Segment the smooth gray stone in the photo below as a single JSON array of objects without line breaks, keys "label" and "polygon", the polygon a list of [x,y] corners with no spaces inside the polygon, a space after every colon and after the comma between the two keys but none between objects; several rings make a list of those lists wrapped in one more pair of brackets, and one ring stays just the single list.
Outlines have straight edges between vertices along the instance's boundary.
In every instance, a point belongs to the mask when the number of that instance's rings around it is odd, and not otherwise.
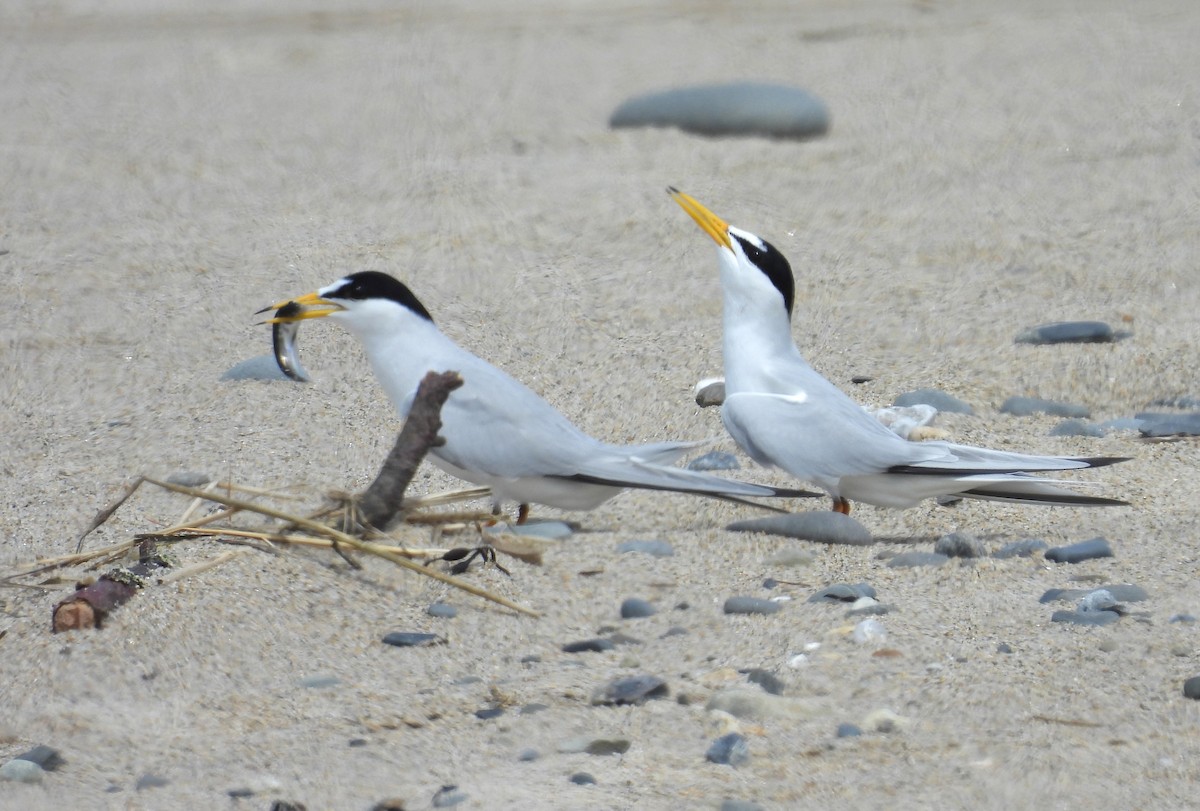
[{"label": "smooth gray stone", "polygon": [[1096,538],[1066,546],[1054,547],[1046,551],[1044,558],[1049,561],[1061,563],[1077,563],[1088,560],[1100,558],[1113,557],[1113,551],[1108,541],[1102,537]]},{"label": "smooth gray stone", "polygon": [[784,695],[785,683],[771,672],[761,668],[754,668],[743,672],[746,674],[749,682],[756,684],[769,694],[776,695]]},{"label": "smooth gray stone", "polygon": [[1170,623],[1174,623],[1193,624],[1197,622],[1197,618],[1194,615],[1185,613],[1179,613],[1171,616],[1168,621]]},{"label": "smooth gray stone", "polygon": [[298,382],[287,376],[278,366],[274,354],[267,354],[250,358],[235,365],[221,375],[220,380],[225,381],[250,380]]},{"label": "smooth gray stone", "polygon": [[747,739],[739,733],[732,732],[715,739],[708,749],[705,756],[709,762],[737,767],[749,761],[750,755]]},{"label": "smooth gray stone", "polygon": [[447,808],[459,805],[467,800],[468,796],[455,785],[444,785],[435,793],[432,799],[432,807],[437,808]]},{"label": "smooth gray stone", "polygon": [[1017,557],[1030,557],[1034,552],[1044,550],[1048,548],[1048,544],[1044,541],[1039,539],[1026,539],[1014,542],[1005,545],[991,555],[993,558],[1002,559]]},{"label": "smooth gray stone", "polygon": [[1066,343],[1091,343],[1112,342],[1119,337],[1108,323],[1096,321],[1076,321],[1074,322],[1056,322],[1033,327],[1022,332],[1015,338],[1015,342],[1038,345]]},{"label": "smooth gray stone", "polygon": [[618,544],[615,550],[619,553],[637,552],[657,557],[666,557],[674,555],[673,547],[667,542],[660,540],[630,540]]},{"label": "smooth gray stone", "polygon": [[585,772],[576,772],[571,775],[569,779],[571,783],[578,785],[595,785],[597,781],[595,777],[589,773]]},{"label": "smooth gray stone", "polygon": [[722,451],[712,451],[690,462],[686,467],[691,470],[702,471],[736,470],[740,468],[740,463],[734,454]]},{"label": "smooth gray stone", "polygon": [[649,602],[640,598],[628,598],[622,602],[620,609],[620,616],[624,619],[628,619],[643,618],[653,616],[658,610]]},{"label": "smooth gray stone", "polygon": [[28,761],[36,764],[46,771],[55,771],[65,763],[58,750],[46,745],[38,745],[15,757],[18,759]]},{"label": "smooth gray stone", "polygon": [[309,689],[322,689],[339,685],[341,682],[338,677],[331,675],[316,675],[303,678],[298,681],[298,686]]},{"label": "smooth gray stone", "polygon": [[518,755],[518,761],[523,762],[530,762],[538,760],[540,758],[540,754],[537,749],[531,748],[524,748]]},{"label": "smooth gray stone", "polygon": [[147,789],[164,787],[170,784],[169,779],[152,773],[147,773],[138,777],[135,783],[135,790],[142,791]]},{"label": "smooth gray stone", "polygon": [[1101,611],[1083,612],[1075,610],[1059,610],[1052,613],[1051,622],[1068,623],[1089,626],[1103,626],[1117,622],[1121,618],[1118,613],[1111,611]]},{"label": "smooth gray stone", "polygon": [[695,401],[700,407],[705,408],[723,405],[726,394],[725,384],[723,380],[711,383],[698,391],[695,396]]},{"label": "smooth gray stone", "polygon": [[861,583],[853,585],[842,583],[838,583],[827,587],[814,594],[806,601],[810,603],[829,602],[852,603],[863,597],[875,598],[877,594],[874,588],[865,583]]},{"label": "smooth gray stone", "polygon": [[676,127],[686,132],[710,136],[751,135],[799,139],[823,135],[829,129],[830,115],[823,101],[801,89],[782,85],[752,82],[739,82],[730,84],[684,87],[633,97],[621,103],[611,115],[609,125],[613,128],[640,127]]},{"label": "smooth gray stone", "polygon": [[984,557],[986,553],[982,543],[971,534],[955,532],[943,536],[935,543],[934,552],[948,557],[975,558]]},{"label": "smooth gray stone", "polygon": [[945,564],[949,559],[946,555],[931,552],[915,551],[907,551],[896,555],[889,560],[887,564],[888,568],[901,568],[927,566],[939,567]]},{"label": "smooth gray stone", "polygon": [[1116,599],[1108,590],[1101,588],[1092,591],[1079,599],[1076,606],[1077,610],[1082,613],[1101,611],[1112,611],[1119,614],[1125,613]]},{"label": "smooth gray stone", "polygon": [[1111,584],[1087,589],[1073,589],[1053,588],[1046,591],[1039,599],[1040,604],[1056,601],[1069,601],[1078,600],[1097,591],[1106,591],[1116,600],[1122,602],[1141,602],[1149,599],[1149,595],[1142,587],[1132,584]]},{"label": "smooth gray stone", "polygon": [[870,533],[861,523],[847,515],[831,511],[816,511],[814,512],[792,513],[737,521],[727,525],[726,530],[744,532],[760,532],[798,539],[824,543],[861,546],[874,543]]},{"label": "smooth gray stone", "polygon": [[1183,687],[1183,695],[1188,698],[1200,700],[1200,676],[1195,676],[1185,680]]},{"label": "smooth gray stone", "polygon": [[669,696],[669,689],[664,679],[651,675],[637,675],[637,676],[617,678],[595,691],[591,699],[592,705],[638,705],[650,700],[665,698]]},{"label": "smooth gray stone", "polygon": [[999,408],[999,412],[1019,416],[1029,416],[1040,413],[1056,416],[1075,418],[1089,418],[1090,410],[1084,406],[1030,397],[1014,396],[1008,398]]},{"label": "smooth gray stone", "polygon": [[611,640],[600,638],[593,638],[564,644],[562,647],[563,652],[569,653],[592,652],[602,652],[614,649],[615,645]]},{"label": "smooth gray stone", "polygon": [[179,471],[167,476],[166,482],[187,487],[201,487],[208,483],[212,480],[210,476],[204,473],[185,471]]},{"label": "smooth gray stone", "polygon": [[1068,419],[1060,423],[1047,433],[1051,436],[1065,436],[1100,437],[1104,436],[1104,430],[1100,425],[1077,419]]},{"label": "smooth gray stone", "polygon": [[837,737],[841,738],[846,737],[857,737],[863,734],[862,729],[853,723],[844,722],[838,725],[836,732]]},{"label": "smooth gray stone", "polygon": [[420,647],[446,643],[446,639],[435,634],[416,632],[391,632],[384,637],[382,641],[386,644],[401,647]]},{"label": "smooth gray stone", "polygon": [[781,607],[780,603],[764,599],[745,596],[729,597],[725,602],[723,609],[725,614],[737,614],[768,615],[778,612]]},{"label": "smooth gray stone", "polygon": [[756,802],[731,799],[725,799],[719,807],[719,811],[765,811],[764,807]]},{"label": "smooth gray stone", "polygon": [[0,766],[0,780],[27,783],[37,783],[42,781],[45,772],[41,766],[34,762],[18,758],[14,758]]},{"label": "smooth gray stone", "polygon": [[1200,412],[1179,414],[1148,412],[1141,412],[1134,416],[1143,422],[1139,430],[1143,436],[1152,437],[1183,436],[1193,436],[1200,435]]},{"label": "smooth gray stone", "polygon": [[427,607],[426,612],[428,615],[441,618],[452,619],[456,617],[458,612],[457,608],[451,605],[439,602],[431,604]]},{"label": "smooth gray stone", "polygon": [[969,415],[973,415],[974,411],[971,405],[945,392],[934,389],[920,389],[898,395],[892,405],[904,407],[922,404],[927,404],[941,412],[958,413]]}]

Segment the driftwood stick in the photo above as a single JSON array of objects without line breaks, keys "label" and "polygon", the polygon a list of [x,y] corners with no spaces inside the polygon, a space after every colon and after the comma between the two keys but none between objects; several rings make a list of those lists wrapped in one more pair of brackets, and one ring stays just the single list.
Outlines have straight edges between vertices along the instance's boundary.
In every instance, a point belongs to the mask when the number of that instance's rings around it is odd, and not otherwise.
[{"label": "driftwood stick", "polygon": [[429,450],[445,442],[437,435],[442,426],[440,411],[450,394],[464,383],[456,372],[435,373],[431,371],[426,374],[418,388],[410,411],[392,449],[375,479],[356,500],[359,520],[367,526],[383,530],[401,509],[405,491],[420,464]]},{"label": "driftwood stick", "polygon": [[142,586],[146,578],[167,565],[162,557],[158,555],[154,541],[146,540],[139,543],[139,562],[129,567],[119,568],[106,573],[89,585],[80,587],[69,597],[59,602],[52,611],[52,632],[82,629],[99,628],[105,616],[114,609],[128,601]]},{"label": "driftwood stick", "polygon": [[84,541],[89,534],[108,520],[116,511],[138,488],[143,483],[143,478],[139,476],[127,484],[117,499],[108,506],[100,511],[89,525],[78,538],[76,552],[81,552]]}]

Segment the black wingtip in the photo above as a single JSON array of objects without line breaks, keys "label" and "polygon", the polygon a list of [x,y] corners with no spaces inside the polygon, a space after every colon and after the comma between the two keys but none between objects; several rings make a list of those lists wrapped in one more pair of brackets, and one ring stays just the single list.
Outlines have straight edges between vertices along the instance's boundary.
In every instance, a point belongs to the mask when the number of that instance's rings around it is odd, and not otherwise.
[{"label": "black wingtip", "polygon": [[1088,467],[1093,468],[1103,467],[1131,460],[1133,457],[1071,457],[1079,461],[1087,463]]},{"label": "black wingtip", "polygon": [[958,496],[979,498],[1000,501],[1024,502],[1049,506],[1131,506],[1130,502],[1114,499],[1074,494],[1055,494],[1051,495],[1031,493],[1027,494],[1004,492],[992,492],[982,488],[963,491],[953,494]]}]

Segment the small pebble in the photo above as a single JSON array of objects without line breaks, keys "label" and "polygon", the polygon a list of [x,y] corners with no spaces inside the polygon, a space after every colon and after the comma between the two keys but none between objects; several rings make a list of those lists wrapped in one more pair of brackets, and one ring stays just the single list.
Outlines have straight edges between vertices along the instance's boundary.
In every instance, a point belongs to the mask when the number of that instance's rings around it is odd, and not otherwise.
[{"label": "small pebble", "polygon": [[595,777],[588,773],[584,772],[576,772],[570,776],[570,782],[577,785],[593,785],[597,782]]},{"label": "small pebble", "polygon": [[45,771],[53,772],[66,763],[56,749],[45,745],[38,745],[15,757],[18,759],[34,763]]},{"label": "small pebble", "polygon": [[1058,610],[1053,613],[1051,617],[1052,622],[1075,624],[1089,626],[1099,626],[1108,625],[1116,622],[1121,618],[1118,613],[1111,611],[1099,611],[1083,612],[1075,610]]},{"label": "small pebble", "polygon": [[519,712],[520,715],[532,715],[549,709],[549,705],[543,703],[533,702],[522,707]]},{"label": "small pebble", "polygon": [[662,638],[687,635],[689,633],[688,629],[681,626],[673,626],[663,633]]},{"label": "small pebble", "polygon": [[849,516],[831,511],[813,511],[737,521],[727,525],[726,530],[745,532],[760,532],[822,543],[850,545],[870,545],[873,540],[868,530],[860,523]]},{"label": "small pebble", "polygon": [[1016,343],[1039,345],[1047,345],[1063,343],[1098,343],[1115,341],[1118,336],[1107,323],[1096,321],[1077,321],[1073,322],[1054,322],[1030,328],[1018,334],[1015,339]]},{"label": "small pebble", "polygon": [[1090,592],[1079,600],[1076,607],[1079,612],[1112,611],[1119,614],[1124,613],[1119,604],[1110,591],[1101,588]]},{"label": "small pebble", "polygon": [[674,555],[673,547],[669,543],[659,540],[630,540],[618,544],[615,550],[619,553],[625,553],[634,552],[646,554],[656,557],[668,557]]},{"label": "small pebble", "polygon": [[869,618],[861,621],[855,625],[851,635],[852,640],[857,644],[865,644],[880,645],[886,642],[887,638],[886,630],[881,622],[873,618]]},{"label": "small pebble", "polygon": [[754,668],[744,672],[750,682],[756,684],[769,694],[776,695],[783,695],[785,688],[784,682],[772,673],[764,669],[758,668]]},{"label": "small pebble", "polygon": [[200,488],[207,484],[212,480],[210,476],[204,473],[189,471],[179,471],[167,476],[166,482],[186,487]]},{"label": "small pebble", "polygon": [[966,533],[954,532],[941,537],[935,545],[934,552],[948,557],[971,558],[979,558],[985,556],[985,551],[981,542],[973,536]]},{"label": "small pebble", "polygon": [[765,811],[764,807],[757,803],[750,801],[731,799],[725,799],[719,807],[719,811]]},{"label": "small pebble", "polygon": [[1075,418],[1086,418],[1090,416],[1090,409],[1084,406],[1030,397],[1013,396],[1008,398],[999,408],[999,412],[1017,416],[1031,416],[1039,413],[1043,413],[1055,416]]},{"label": "small pebble", "polygon": [[551,540],[559,540],[564,539],[572,535],[576,527],[569,523],[563,521],[546,519],[533,519],[524,524],[500,524],[486,529],[487,533],[504,533],[527,537]]},{"label": "small pebble", "polygon": [[1102,537],[1097,537],[1089,540],[1070,545],[1051,548],[1045,552],[1044,558],[1049,561],[1061,563],[1077,563],[1093,559],[1113,557],[1113,551],[1108,541]]},{"label": "small pebble", "polygon": [[646,600],[638,598],[628,598],[622,602],[620,609],[620,616],[624,619],[646,618],[652,616],[656,613],[656,609],[651,603]]},{"label": "small pebble", "polygon": [[737,457],[731,453],[720,451],[712,451],[690,462],[686,467],[691,470],[698,471],[713,471],[736,470],[740,469],[740,464]]},{"label": "small pebble", "polygon": [[724,379],[702,379],[695,388],[695,402],[702,408],[722,406],[726,395]]},{"label": "small pebble", "polygon": [[1100,437],[1104,436],[1105,431],[1100,425],[1077,419],[1068,419],[1060,423],[1049,431],[1048,435],[1053,436]]},{"label": "small pebble", "polygon": [[946,555],[930,552],[913,550],[900,553],[892,557],[886,565],[890,568],[903,568],[929,566],[934,567],[939,567],[945,564],[949,559]]},{"label": "small pebble", "polygon": [[391,632],[382,639],[383,643],[399,647],[418,647],[444,644],[448,641],[439,635],[430,633],[406,632]]},{"label": "small pebble", "polygon": [[922,404],[929,405],[941,412],[956,413],[970,415],[974,413],[972,406],[961,400],[937,389],[921,389],[901,394],[895,398],[893,405],[900,407],[909,407]]},{"label": "small pebble", "polygon": [[638,676],[618,678],[599,689],[593,694],[591,701],[592,705],[639,705],[648,700],[665,698],[669,696],[669,689],[664,679],[651,675],[638,675]]},{"label": "small pebble", "polygon": [[744,596],[729,597],[725,602],[723,609],[725,614],[744,614],[767,615],[778,612],[781,607],[780,603],[759,598]]},{"label": "small pebble", "polygon": [[1009,654],[1013,653],[1013,649],[1008,643],[1002,642],[997,645],[997,652],[1003,654]]},{"label": "small pebble", "polygon": [[705,756],[709,762],[737,767],[749,761],[750,755],[747,739],[739,733],[733,732],[717,738],[709,747]]},{"label": "small pebble", "polygon": [[518,755],[518,762],[530,762],[538,760],[540,758],[540,754],[537,749],[531,748],[524,748]]},{"label": "small pebble", "polygon": [[602,652],[612,650],[615,646],[611,640],[602,638],[594,638],[590,639],[567,643],[562,646],[562,651],[568,653],[593,652]]},{"label": "small pebble", "polygon": [[490,720],[502,716],[504,713],[504,708],[499,706],[494,707],[482,708],[474,712],[475,717],[481,720]]},{"label": "small pebble", "polygon": [[752,135],[782,138],[804,139],[824,134],[829,128],[829,112],[824,102],[802,89],[783,85],[754,82],[738,82],[726,84],[693,86],[671,89],[630,98],[621,103],[610,116],[609,125],[613,128],[642,127],[675,127],[685,132],[709,136]]},{"label": "small pebble", "polygon": [[1181,414],[1143,412],[1134,416],[1141,421],[1139,430],[1142,435],[1148,437],[1193,436],[1200,435],[1200,412]]},{"label": "small pebble", "polygon": [[992,558],[1003,559],[1015,557],[1031,557],[1034,552],[1047,549],[1048,545],[1045,541],[1037,539],[1026,539],[1006,544],[992,554]]},{"label": "small pebble", "polygon": [[845,722],[839,724],[836,730],[836,736],[840,738],[861,736],[863,733],[862,729],[853,723]]},{"label": "small pebble", "polygon": [[888,614],[891,610],[891,606],[878,602],[873,598],[864,596],[855,601],[844,615],[848,618],[864,616],[880,616]]},{"label": "small pebble", "polygon": [[442,618],[451,619],[456,617],[458,612],[457,608],[448,604],[438,602],[429,605],[426,610],[427,615]]},{"label": "small pebble", "polygon": [[15,758],[0,765],[0,780],[25,783],[41,783],[46,771],[36,763],[19,758]]},{"label": "small pebble", "polygon": [[434,795],[432,799],[432,806],[435,808],[447,808],[459,805],[468,799],[467,795],[459,789],[457,785],[443,785]]},{"label": "small pebble", "polygon": [[1185,680],[1183,687],[1183,695],[1191,699],[1200,700],[1200,676],[1195,676]]},{"label": "small pebble", "polygon": [[1046,591],[1039,599],[1040,604],[1056,601],[1077,601],[1094,592],[1103,590],[1115,600],[1121,602],[1141,602],[1149,599],[1149,594],[1142,588],[1133,584],[1110,584],[1086,589],[1071,589],[1053,588]]},{"label": "small pebble", "polygon": [[1174,614],[1168,619],[1169,623],[1195,624],[1197,620],[1195,616],[1186,613]]},{"label": "small pebble", "polygon": [[135,790],[140,791],[153,788],[160,788],[169,785],[170,781],[164,777],[150,773],[146,773],[138,777],[135,783]]},{"label": "small pebble", "polygon": [[854,603],[863,597],[875,598],[877,594],[874,588],[865,583],[861,583],[853,585],[842,583],[838,583],[827,587],[817,592],[808,598],[807,603],[830,602]]},{"label": "small pebble", "polygon": [[302,678],[298,682],[298,686],[309,689],[321,689],[339,685],[341,682],[338,677],[331,675],[315,675]]}]

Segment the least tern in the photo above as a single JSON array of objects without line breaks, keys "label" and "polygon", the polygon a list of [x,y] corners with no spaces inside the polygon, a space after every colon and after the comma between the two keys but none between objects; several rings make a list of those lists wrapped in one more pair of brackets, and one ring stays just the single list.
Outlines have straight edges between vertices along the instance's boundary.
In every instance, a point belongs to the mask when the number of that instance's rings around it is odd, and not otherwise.
[{"label": "least tern", "polygon": [[1116,506],[1127,502],[1083,495],[1059,486],[1065,482],[1039,478],[1029,473],[1098,467],[1126,460],[1118,457],[1087,458],[1028,455],[935,441],[911,442],[893,433],[810,366],[795,345],[790,327],[795,283],[789,262],[774,246],[752,233],[729,225],[690,196],[670,187],[669,194],[717,244],[720,281],[723,292],[723,358],[726,392],[721,421],[740,447],[759,463],[784,469],[801,480],[815,484],[831,494],[834,510],[848,514],[851,500],[886,507],[907,508],[929,497],[948,496],[1049,505]]},{"label": "least tern", "polygon": [[457,478],[490,488],[498,505],[505,501],[517,501],[523,521],[531,502],[567,510],[590,510],[627,488],[671,491],[738,501],[756,497],[813,497],[816,493],[755,485],[667,465],[705,442],[665,442],[631,446],[608,444],[588,436],[537,394],[507,374],[456,344],[438,329],[428,311],[405,284],[382,272],[356,272],[291,302],[296,306],[283,311],[287,301],[263,309],[280,310],[267,323],[289,323],[326,316],[341,324],[361,341],[369,362],[382,387],[402,417],[407,416],[418,385],[427,371],[456,371],[465,384],[451,394],[441,412],[443,445],[430,450],[433,463]]}]

